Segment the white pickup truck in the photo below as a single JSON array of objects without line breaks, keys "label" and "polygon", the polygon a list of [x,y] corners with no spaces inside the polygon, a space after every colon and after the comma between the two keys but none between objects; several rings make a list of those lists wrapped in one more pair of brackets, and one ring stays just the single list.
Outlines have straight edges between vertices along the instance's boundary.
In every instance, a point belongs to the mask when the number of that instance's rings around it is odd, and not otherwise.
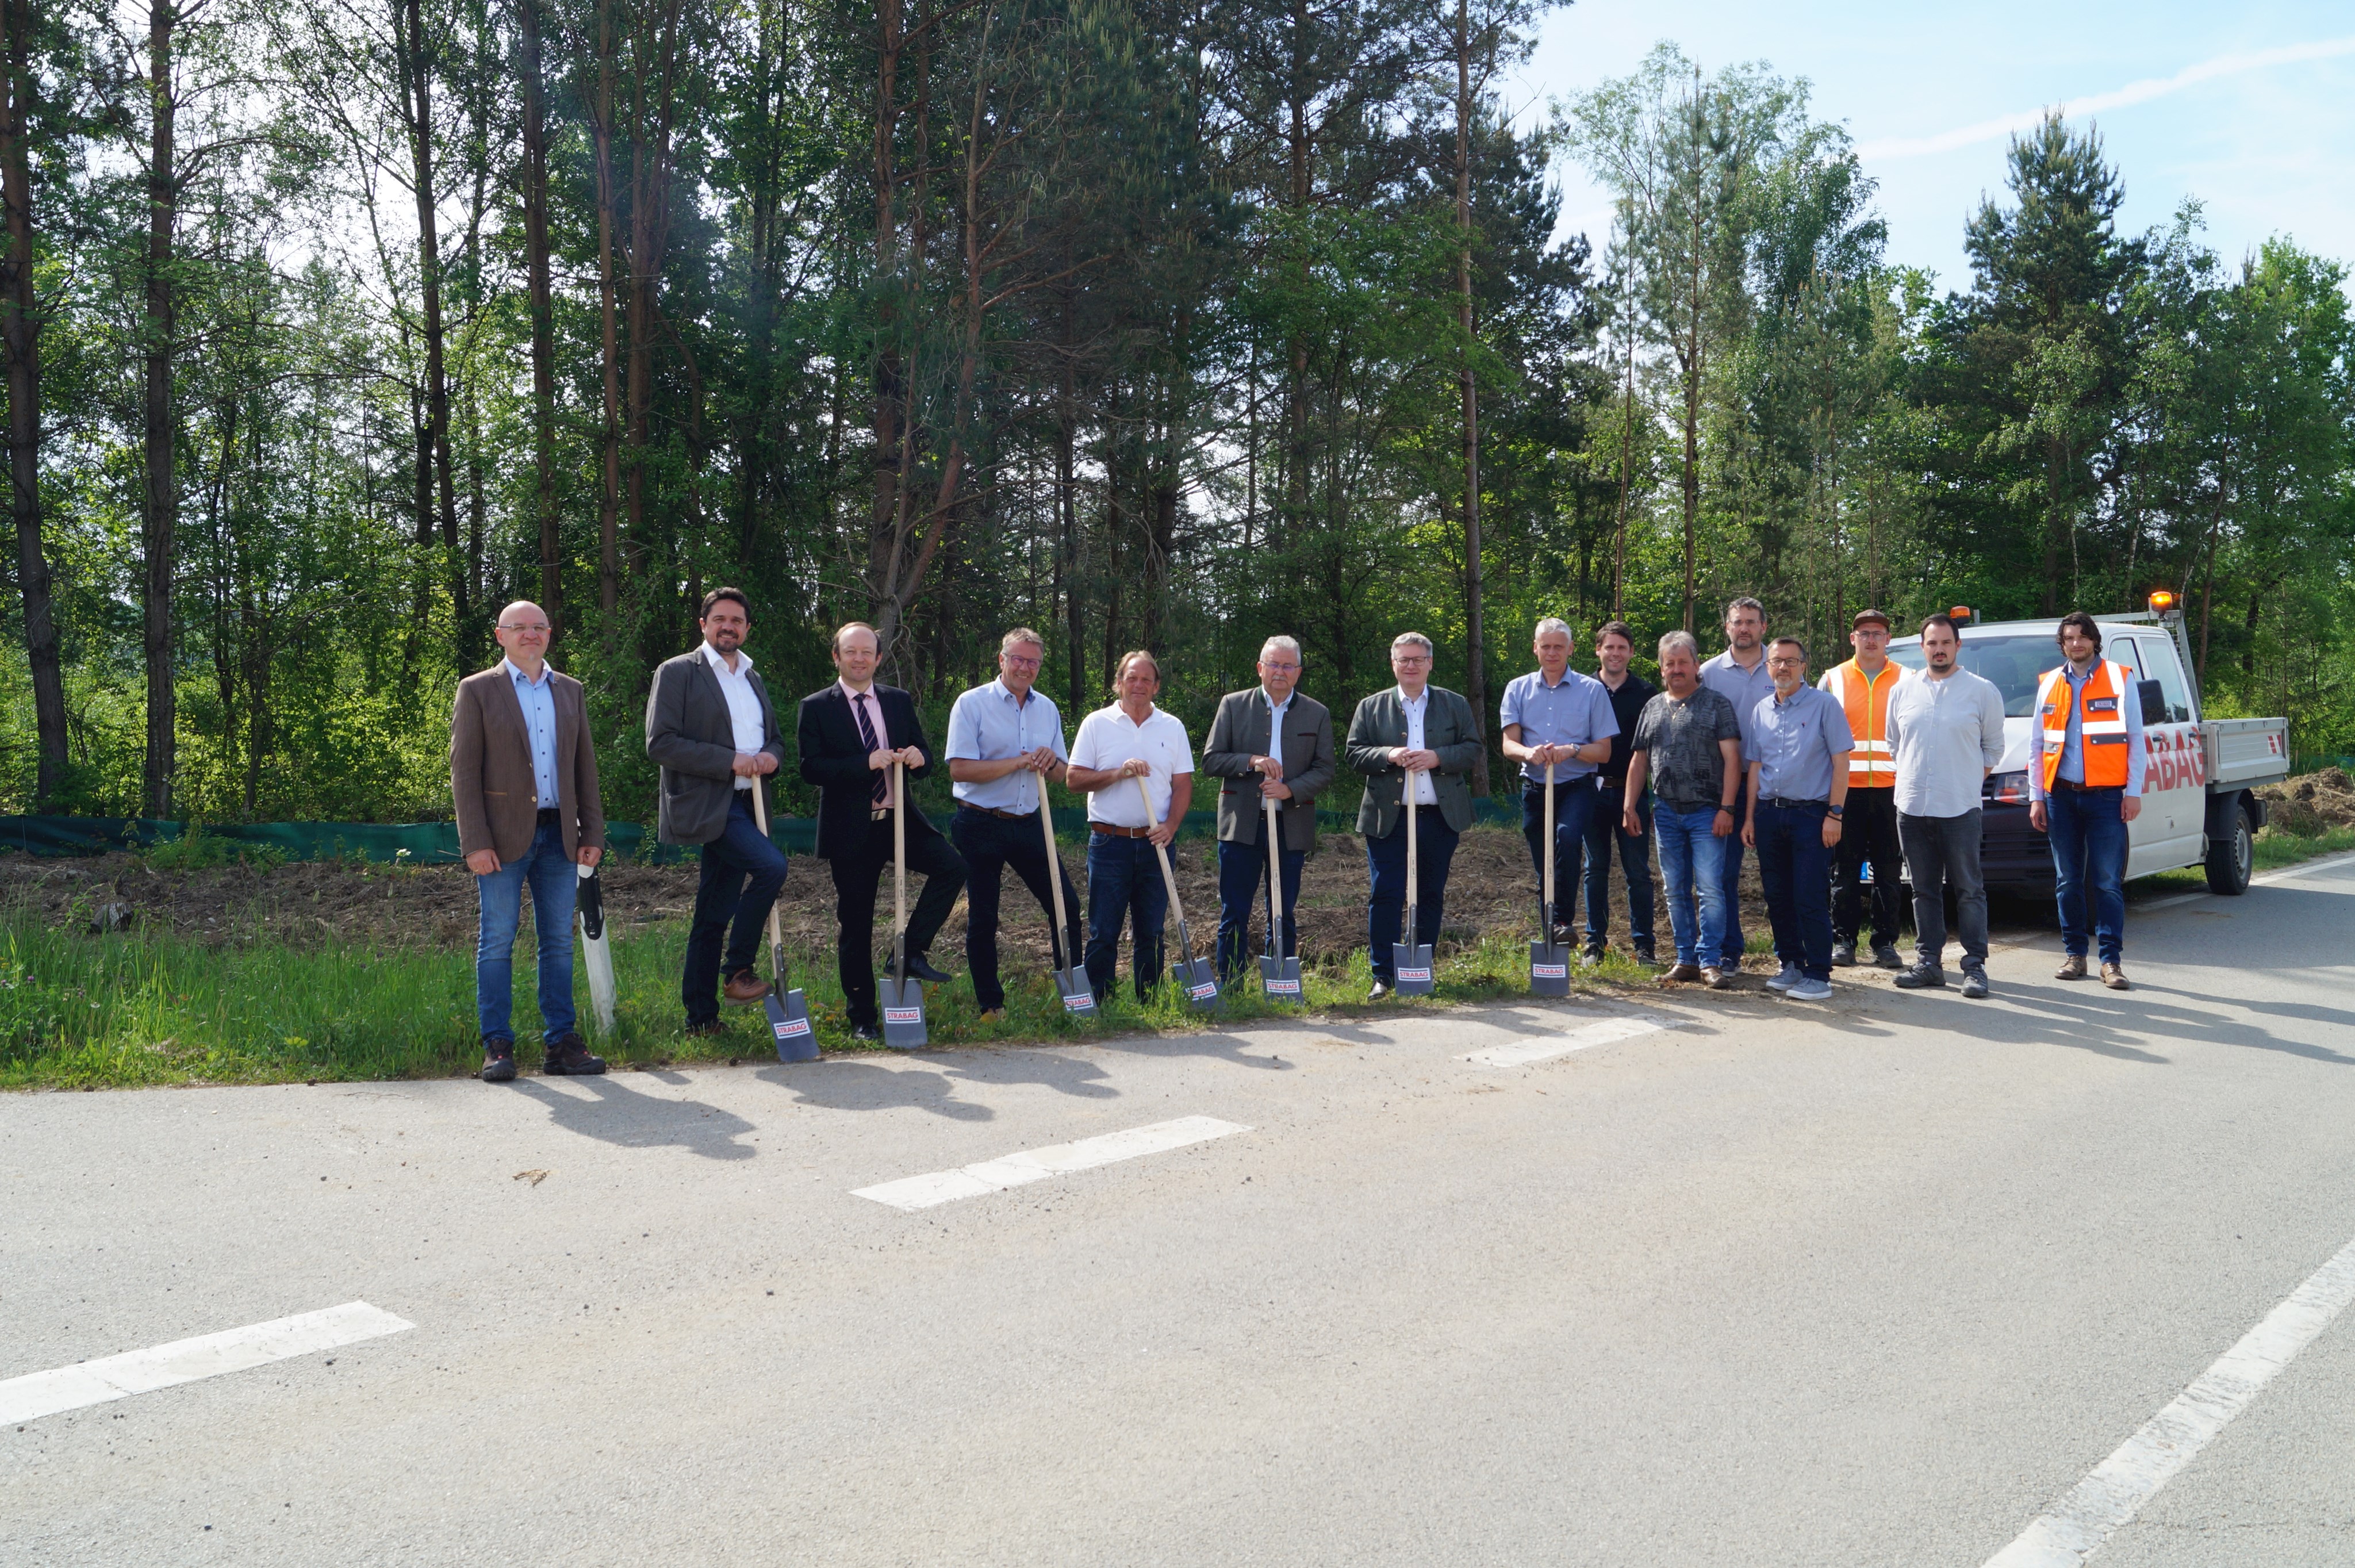
[{"label": "white pickup truck", "polygon": [[[2253,868],[2254,831],[2264,824],[2264,805],[2251,790],[2288,776],[2288,728],[2285,718],[2204,720],[2183,636],[2182,618],[2170,595],[2158,594],[2149,613],[2097,616],[2104,632],[2103,657],[2125,666],[2138,686],[2146,752],[2141,813],[2128,827],[2127,878],[2200,865],[2212,891],[2237,895],[2246,890]],[[2028,771],[2037,757],[2034,709],[2041,675],[2060,665],[2056,620],[1971,624],[1958,610],[1963,667],[1994,682],[2003,695],[2006,715],[2006,755],[1985,786],[1982,862],[1988,887],[2026,893],[2051,892],[2055,878],[2048,840],[2028,819]],[[1900,639],[1889,648],[1891,660],[1914,670],[1923,666],[1918,642]]]}]

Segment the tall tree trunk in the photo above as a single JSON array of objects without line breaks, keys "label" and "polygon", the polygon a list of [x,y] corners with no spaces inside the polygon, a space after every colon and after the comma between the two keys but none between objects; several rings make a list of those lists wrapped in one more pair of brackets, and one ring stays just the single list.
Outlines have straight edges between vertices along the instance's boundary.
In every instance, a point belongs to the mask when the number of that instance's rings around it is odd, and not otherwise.
[{"label": "tall tree trunk", "polygon": [[565,633],[555,471],[555,387],[551,270],[549,230],[549,190],[539,0],[517,0],[522,92],[523,189],[534,393],[535,507],[539,562],[539,596],[551,627],[550,649]]},{"label": "tall tree trunk", "polygon": [[615,197],[613,160],[613,107],[616,65],[612,11],[619,0],[601,0],[598,27],[598,74],[591,121],[596,187],[602,375],[602,481],[599,529],[599,597],[603,639],[609,652],[615,646],[620,565],[619,532],[621,419],[620,415],[617,276],[614,253]]},{"label": "tall tree trunk", "polygon": [[[633,117],[630,218],[625,448],[627,536],[634,553],[646,549],[645,473],[652,398],[652,356],[659,315],[657,293],[669,225],[672,123],[680,0],[662,0],[656,10],[652,61],[641,50],[633,56],[641,74],[634,97],[639,109]],[[631,560],[643,565],[643,553],[632,554]]]},{"label": "tall tree trunk", "polygon": [[1463,510],[1466,607],[1466,696],[1483,742],[1475,761],[1471,783],[1475,794],[1485,797],[1490,791],[1489,758],[1485,741],[1485,716],[1487,710],[1485,663],[1484,586],[1481,535],[1477,385],[1471,352],[1474,329],[1472,278],[1473,229],[1470,197],[1470,123],[1473,106],[1468,0],[1457,0],[1456,213],[1461,237],[1458,257],[1459,326],[1463,345],[1460,380],[1462,412]]},{"label": "tall tree trunk", "polygon": [[173,48],[179,14],[174,0],[151,0],[148,48],[151,135],[146,179],[149,227],[144,284],[143,582],[146,713],[142,807],[144,816],[164,820],[173,816],[176,721],[173,589],[176,509],[173,379],[176,325],[174,266],[177,188]]},{"label": "tall tree trunk", "polygon": [[871,155],[874,197],[872,262],[878,296],[872,394],[872,491],[868,549],[870,579],[880,578],[877,567],[895,532],[901,507],[903,365],[900,342],[899,292],[894,277],[900,264],[897,183],[896,144],[900,65],[906,40],[901,0],[878,0],[876,12],[879,41]]},{"label": "tall tree trunk", "polygon": [[460,557],[460,539],[451,442],[435,179],[432,87],[434,64],[430,57],[420,0],[397,0],[410,127],[413,187],[419,230],[418,241],[425,360],[424,408],[426,440],[433,480],[433,504],[453,592],[454,630],[462,641],[469,607]]},{"label": "tall tree trunk", "polygon": [[33,0],[0,0],[0,67],[7,73],[0,85],[0,201],[5,201],[6,222],[5,293],[0,294],[0,347],[5,347],[12,505],[28,666],[33,688],[37,741],[36,810],[46,809],[62,787],[67,759],[66,709],[62,691],[60,643],[44,540],[38,486],[39,410],[38,327],[34,275],[34,231],[29,177],[34,91],[30,37],[37,25]]}]

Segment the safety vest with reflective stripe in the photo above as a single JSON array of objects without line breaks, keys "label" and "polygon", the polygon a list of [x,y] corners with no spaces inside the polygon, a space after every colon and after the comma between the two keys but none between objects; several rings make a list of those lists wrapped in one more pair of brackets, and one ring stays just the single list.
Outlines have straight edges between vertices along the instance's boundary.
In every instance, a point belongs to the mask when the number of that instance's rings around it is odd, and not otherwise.
[{"label": "safety vest with reflective stripe", "polygon": [[[2131,681],[2123,667],[2107,660],[2098,662],[2077,690],[2084,784],[2087,788],[2118,788],[2126,784],[2129,764],[2126,722],[2122,704]],[[2041,727],[2043,785],[2048,792],[2052,788],[2065,747],[2070,712],[2067,700],[2069,687],[2064,667],[2046,672],[2040,680],[2038,712]]]},{"label": "safety vest with reflective stripe", "polygon": [[1823,688],[1842,700],[1853,741],[1849,765],[1849,787],[1894,787],[1894,752],[1886,732],[1889,699],[1904,673],[1892,660],[1876,676],[1866,676],[1852,658],[1828,670],[1822,682]]}]

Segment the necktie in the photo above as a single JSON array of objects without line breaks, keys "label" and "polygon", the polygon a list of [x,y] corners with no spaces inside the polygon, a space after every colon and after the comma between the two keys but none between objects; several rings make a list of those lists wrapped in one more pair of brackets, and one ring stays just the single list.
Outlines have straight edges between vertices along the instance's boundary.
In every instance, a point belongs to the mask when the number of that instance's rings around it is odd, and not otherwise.
[{"label": "necktie", "polygon": [[[868,693],[852,696],[851,705],[862,741],[868,755],[882,748],[866,711],[867,704],[871,699]],[[886,806],[890,800],[886,771],[877,770],[871,774],[870,799],[874,806]]]}]

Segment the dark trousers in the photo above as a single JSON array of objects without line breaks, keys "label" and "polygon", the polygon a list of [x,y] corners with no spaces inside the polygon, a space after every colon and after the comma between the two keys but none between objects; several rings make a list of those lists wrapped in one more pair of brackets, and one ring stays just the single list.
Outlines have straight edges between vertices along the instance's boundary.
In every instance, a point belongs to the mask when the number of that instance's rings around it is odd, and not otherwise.
[{"label": "dark trousers", "polygon": [[[850,1023],[873,1027],[878,1020],[873,948],[873,925],[882,872],[891,865],[894,827],[889,814],[869,823],[866,841],[836,851],[829,860],[836,891],[839,929],[837,969]],[[904,948],[911,957],[924,955],[948,916],[966,880],[966,863],[948,840],[935,832],[921,831],[907,836],[907,871],[925,881],[908,920]]]},{"label": "dark trousers", "polygon": [[[1723,968],[1736,969],[1747,945],[1741,925],[1740,885],[1745,848],[1738,831],[1724,840],[1719,875],[1724,908],[1724,934],[1721,956],[1717,961]],[[1748,773],[1744,769],[1731,812],[1737,825],[1745,819],[1748,799]],[[1705,965],[1710,962],[1705,954],[1702,961]]]},{"label": "dark trousers", "polygon": [[1762,800],[1754,809],[1755,833],[1760,871],[1778,960],[1796,966],[1807,978],[1829,981],[1831,938],[1829,878],[1832,852],[1822,843],[1822,830],[1828,813],[1825,802],[1778,805]]},{"label": "dark trousers", "polygon": [[[1592,775],[1554,785],[1555,830],[1555,898],[1550,918],[1556,925],[1568,926],[1576,905],[1582,862],[1582,851],[1598,793]],[[1543,886],[1545,785],[1542,781],[1523,780],[1522,827],[1540,888]],[[1540,934],[1550,942],[1550,932]]]},{"label": "dark trousers", "polygon": [[1044,837],[1035,818],[1011,819],[961,806],[952,822],[951,837],[967,865],[968,924],[966,955],[978,1007],[985,1009],[1004,1007],[1005,994],[999,976],[997,933],[1003,869],[1010,867],[1032,893],[1048,921],[1055,968],[1071,967],[1068,955],[1078,950],[1074,936],[1083,906],[1077,891],[1058,863],[1053,872],[1062,880],[1066,916],[1072,923],[1072,931],[1054,931],[1052,887]]},{"label": "dark trousers", "polygon": [[[1832,920],[1836,940],[1855,944],[1865,928],[1866,893],[1870,890],[1870,923],[1872,948],[1894,946],[1900,933],[1901,837],[1893,788],[1851,786],[1844,802],[1843,836],[1835,859],[1832,881]],[[1872,880],[1864,882],[1862,872],[1869,864]]]},{"label": "dark trousers", "polygon": [[[1394,946],[1401,941],[1407,867],[1406,827],[1402,814],[1389,835],[1366,840],[1371,890],[1369,907],[1369,957],[1373,977],[1386,985],[1395,984]],[[1442,922],[1446,881],[1459,837],[1433,808],[1419,809],[1416,826],[1417,895],[1415,944],[1435,944]]]},{"label": "dark trousers", "polygon": [[1983,967],[1988,952],[1987,902],[1981,866],[1982,813],[1977,808],[1955,817],[1900,816],[1900,831],[1912,880],[1917,960],[1933,967],[1941,967],[1946,933],[1943,890],[1951,884],[1956,894],[1958,929],[1966,970]]},{"label": "dark trousers", "polygon": [[1154,845],[1147,838],[1121,837],[1092,832],[1088,851],[1089,924],[1084,961],[1092,992],[1100,1002],[1109,999],[1114,987],[1119,938],[1124,922],[1132,931],[1132,981],[1138,1000],[1145,1000],[1157,986],[1162,973],[1167,896]]},{"label": "dark trousers", "polygon": [[2123,886],[2129,836],[2122,814],[2123,788],[2111,787],[2088,790],[2055,789],[2047,796],[2048,835],[2055,859],[2058,910],[2066,953],[2083,957],[2087,952],[2090,936],[2097,940],[2101,962],[2120,962],[2125,911]]},{"label": "dark trousers", "polygon": [[1626,885],[1631,935],[1635,947],[1649,952],[1655,942],[1655,895],[1650,862],[1651,795],[1647,787],[1639,796],[1636,812],[1645,827],[1645,836],[1630,836],[1622,829],[1625,793],[1623,781],[1619,785],[1598,787],[1583,837],[1586,912],[1585,936],[1588,946],[1601,947],[1608,932],[1610,910],[1608,891],[1613,846],[1615,842]]},{"label": "dark trousers", "polygon": [[[1264,928],[1265,911],[1259,895],[1265,884],[1269,860],[1265,844],[1220,841],[1218,846],[1220,912],[1217,945],[1217,969],[1222,983],[1245,965],[1249,955],[1251,932],[1255,923]],[[1295,913],[1305,851],[1281,850],[1284,886],[1282,939],[1284,957],[1296,957],[1299,953]]]},{"label": "dark trousers", "polygon": [[788,857],[760,832],[747,791],[732,791],[728,816],[720,837],[701,846],[699,880],[684,963],[682,997],[689,1026],[715,1020],[719,1012],[718,990],[722,976],[753,967],[765,922],[788,877]]}]

